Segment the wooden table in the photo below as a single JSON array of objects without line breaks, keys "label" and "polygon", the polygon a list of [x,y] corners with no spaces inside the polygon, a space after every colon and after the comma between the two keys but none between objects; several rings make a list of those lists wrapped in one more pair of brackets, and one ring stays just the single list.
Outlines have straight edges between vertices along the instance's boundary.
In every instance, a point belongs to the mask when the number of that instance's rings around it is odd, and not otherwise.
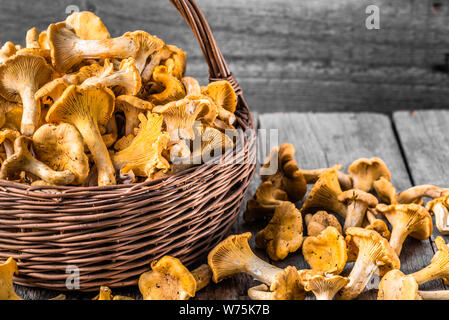
[{"label": "wooden table", "polygon": [[[258,128],[269,129],[279,129],[279,143],[290,142],[296,147],[296,159],[301,168],[308,169],[326,167],[339,163],[347,167],[351,162],[360,157],[380,157],[386,162],[392,174],[392,182],[399,191],[414,185],[429,183],[449,187],[449,133],[448,129],[449,111],[419,111],[417,112],[395,112],[392,116],[376,113],[272,113],[256,115]],[[411,273],[424,267],[429,263],[435,251],[433,240],[439,233],[435,230],[432,239],[421,241],[409,238],[405,242],[401,255],[401,270],[405,273]],[[212,284],[198,293],[196,299],[247,299],[247,289],[256,283],[246,275],[239,275],[218,284]],[[16,290],[24,299],[47,299],[58,294],[51,291],[20,287]],[[282,267],[293,265],[299,269],[308,268],[300,251],[288,256],[284,261],[272,263]],[[248,224],[243,222],[241,215],[232,229],[232,233],[256,232],[264,227],[263,223]],[[368,299],[376,299],[379,276],[376,275],[359,298]],[[422,290],[436,290],[447,289],[440,279],[422,286]],[[247,198],[251,198],[261,181],[257,173],[251,184]],[[137,298],[140,296],[136,287],[123,290],[113,290],[114,293],[126,294]],[[91,299],[95,294],[71,293],[66,296],[71,299]],[[263,159],[267,152],[266,143],[260,139],[259,160]],[[256,253],[268,261],[266,254],[261,249],[254,249]],[[348,264],[345,273],[349,271],[352,264]],[[254,236],[251,243],[254,248]]]}]

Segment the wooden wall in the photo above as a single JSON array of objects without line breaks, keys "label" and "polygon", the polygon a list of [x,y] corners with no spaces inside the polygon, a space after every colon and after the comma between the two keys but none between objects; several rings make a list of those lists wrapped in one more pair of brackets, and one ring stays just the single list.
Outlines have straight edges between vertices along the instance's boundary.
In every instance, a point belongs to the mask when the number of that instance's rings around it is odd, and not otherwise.
[{"label": "wooden wall", "polygon": [[[439,71],[445,61],[445,54],[449,52],[449,1],[416,0],[224,0],[197,0],[205,13],[224,54],[241,84],[252,108],[260,112],[277,111],[331,111],[354,110],[387,111],[403,109],[446,108],[449,104],[449,74]],[[43,30],[51,22],[63,20],[66,15],[65,10],[68,5],[77,5],[82,10],[91,10],[102,18],[114,37],[130,30],[143,29],[162,37],[166,42],[176,44],[187,51],[189,62],[188,73],[206,81],[207,69],[195,40],[185,24],[168,0],[35,0],[0,0],[0,43],[9,40],[23,44],[26,30],[33,26]],[[380,7],[380,30],[366,30],[365,25],[365,7],[371,3]]]}]

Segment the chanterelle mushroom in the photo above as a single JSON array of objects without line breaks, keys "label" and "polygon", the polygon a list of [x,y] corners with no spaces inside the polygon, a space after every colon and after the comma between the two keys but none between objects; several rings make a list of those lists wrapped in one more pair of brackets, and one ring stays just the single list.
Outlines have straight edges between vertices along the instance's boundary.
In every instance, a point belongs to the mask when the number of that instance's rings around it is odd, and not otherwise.
[{"label": "chanterelle mushroom", "polygon": [[132,170],[135,175],[140,176],[145,176],[151,179],[158,168],[166,172],[171,165],[161,154],[168,144],[169,138],[168,133],[162,133],[162,116],[148,112],[147,117],[139,113],[139,118],[141,122],[139,131],[128,147],[114,154],[112,159],[115,166],[118,169],[124,174]]},{"label": "chanterelle mushroom", "polygon": [[329,214],[325,211],[319,211],[314,214],[307,214],[305,217],[305,222],[307,229],[307,236],[316,236],[318,235],[329,226],[335,227],[340,234],[343,234],[342,227],[337,218],[333,214]]},{"label": "chanterelle mushroom", "polygon": [[82,39],[75,34],[74,30],[69,28],[65,22],[51,24],[47,31],[47,35],[51,50],[52,63],[59,72],[65,72],[78,63],[86,59],[117,58],[125,59],[131,57],[136,60],[136,66],[141,73],[147,58],[156,51],[161,49],[164,45],[163,41],[142,31],[129,32],[120,37],[116,38],[96,40],[86,40]]},{"label": "chanterelle mushroom", "polygon": [[22,300],[16,293],[13,286],[13,275],[18,273],[18,268],[16,263],[14,259],[10,257],[4,263],[0,264],[0,300]]},{"label": "chanterelle mushroom", "polygon": [[427,203],[426,208],[429,212],[435,216],[435,224],[439,232],[443,235],[449,235],[449,195],[445,195],[447,196],[440,197],[431,201]]},{"label": "chanterelle mushroom", "polygon": [[345,239],[337,229],[331,226],[329,226],[318,235],[316,236],[310,236],[305,239],[302,250],[304,258],[310,266],[312,270],[335,274],[340,274],[343,270],[346,264],[347,258],[347,251]]},{"label": "chanterelle mushroom", "polygon": [[274,280],[269,287],[265,284],[263,284],[253,287],[248,290],[248,295],[250,299],[255,300],[304,300],[306,296],[303,286],[299,278],[299,274],[295,267],[289,266],[281,271],[276,275]]},{"label": "chanterelle mushroom", "polygon": [[386,239],[375,231],[356,227],[346,229],[347,238],[349,238],[348,242],[352,242],[358,249],[358,256],[351,272],[348,277],[350,281],[340,292],[337,297],[342,300],[348,300],[353,299],[361,293],[377,269],[381,266],[384,273],[388,270],[400,268],[400,261],[397,255]]},{"label": "chanterelle mushroom", "polygon": [[353,182],[353,188],[362,190],[368,192],[372,189],[374,181],[375,181],[382,177],[386,178],[387,180],[391,180],[391,175],[389,170],[385,163],[379,158],[374,158],[369,159],[365,158],[361,158],[355,161],[349,166],[348,170],[352,178]]},{"label": "chanterelle mushroom", "polygon": [[279,189],[275,189],[271,181],[266,181],[261,184],[258,188],[253,198],[247,202],[247,208],[244,214],[244,220],[247,222],[251,222],[256,220],[265,218],[273,215],[276,208],[278,206],[283,202],[288,200],[288,197],[285,191]]},{"label": "chanterelle mushroom", "polygon": [[134,299],[129,297],[118,295],[112,295],[112,292],[110,288],[106,286],[101,286],[99,292],[99,294],[91,300],[134,300]]},{"label": "chanterelle mushroom", "polygon": [[347,207],[341,202],[338,199],[342,192],[338,179],[337,172],[337,168],[335,167],[327,170],[320,174],[320,177],[311,190],[301,209],[303,213],[307,212],[312,209],[325,209],[336,213],[342,217],[346,218]]},{"label": "chanterelle mushroom", "polygon": [[[271,150],[267,160],[260,170],[262,181],[271,181],[276,189],[280,189],[286,192],[290,201],[295,202],[302,200],[307,191],[307,185],[305,179],[299,170],[297,163],[294,159],[295,150],[294,146],[288,143],[284,143],[279,147],[275,147]],[[263,174],[267,171],[265,169],[275,165],[277,163],[277,171],[273,174]]]},{"label": "chanterelle mushroom", "polygon": [[208,256],[208,263],[212,271],[212,280],[217,283],[228,277],[241,273],[245,273],[268,286],[253,288],[251,296],[254,299],[273,298],[279,296],[279,300],[284,297],[304,299],[305,295],[303,288],[299,280],[299,275],[295,267],[288,267],[284,270],[274,266],[266,262],[255,255],[249,246],[248,241],[251,237],[251,233],[247,232],[239,235],[232,235],[227,238],[218,244],[215,248],[211,250]]},{"label": "chanterelle mushroom", "polygon": [[40,127],[33,135],[33,142],[34,150],[38,159],[56,171],[63,171],[67,170],[73,173],[75,178],[72,184],[79,185],[85,181],[89,172],[89,165],[88,158],[84,152],[84,142],[80,134],[76,128],[67,123],[62,123],[56,126],[51,124],[46,124]]},{"label": "chanterelle mushroom", "polygon": [[14,55],[17,51],[17,50],[15,46],[12,42],[8,41],[4,43],[0,50],[0,63],[1,63],[5,62],[8,58]]},{"label": "chanterelle mushroom", "polygon": [[75,180],[75,176],[70,170],[56,171],[52,169],[47,165],[32,156],[28,149],[31,139],[25,136],[21,136],[14,141],[14,154],[3,163],[0,172],[0,179],[6,179],[13,180],[18,178],[21,171],[29,172],[35,175],[45,181],[57,185],[69,185]]},{"label": "chanterelle mushroom", "polygon": [[76,127],[81,134],[93,157],[98,170],[98,186],[111,185],[116,184],[115,171],[108,151],[99,131],[99,125],[106,126],[113,113],[114,107],[114,95],[110,89],[102,87],[97,87],[79,88],[73,85],[66,89],[61,97],[52,105],[47,114],[46,118],[47,122],[57,123],[62,122],[70,123]]},{"label": "chanterelle mushroom", "polygon": [[304,286],[305,290],[313,292],[317,300],[332,300],[339,290],[348,284],[350,280],[348,278],[337,275],[327,274],[317,274],[310,277],[305,281]]},{"label": "chanterelle mushroom", "polygon": [[[329,169],[330,168],[310,169],[312,170],[302,169],[301,168],[299,169],[305,178],[307,184],[313,184],[319,179],[319,175],[325,171]],[[342,190],[348,190],[352,188],[352,180],[351,176],[344,173],[339,170],[344,166],[340,165],[336,165],[332,168],[336,168],[338,170],[337,173],[339,182]]]},{"label": "chanterelle mushroom", "polygon": [[390,241],[391,234],[386,223],[382,220],[377,218],[376,214],[375,214],[373,209],[368,209],[366,215],[366,219],[368,223],[366,226],[364,225],[365,228],[371,230],[375,230],[385,238]]},{"label": "chanterelle mushroom", "polygon": [[303,239],[303,234],[302,217],[300,212],[293,203],[286,201],[276,207],[273,217],[267,226],[262,230],[256,234],[255,241],[257,246],[261,248],[265,248],[270,258],[275,261],[285,259],[289,253],[297,251],[301,246]]},{"label": "chanterelle mushroom", "polygon": [[392,230],[390,240],[390,244],[399,257],[403,243],[408,235],[419,240],[424,240],[428,238],[432,235],[433,227],[431,216],[425,208],[416,204],[399,204],[387,206],[388,205],[380,204],[376,207],[376,210],[382,213],[387,219],[392,226]]},{"label": "chanterelle mushroom", "polygon": [[138,114],[142,112],[151,111],[154,106],[151,102],[143,100],[137,97],[130,95],[121,95],[116,98],[116,109],[124,112],[125,118],[125,135],[135,134],[134,129],[138,127],[139,123]]},{"label": "chanterelle mushroom", "polygon": [[47,63],[43,57],[37,55],[24,53],[15,55],[0,65],[0,95],[9,101],[22,102],[23,106],[23,112],[21,124],[21,133],[27,136],[31,136],[38,127],[40,116],[40,101],[36,101],[34,98],[35,93],[42,85],[51,80],[53,69]]},{"label": "chanterelle mushroom", "polygon": [[169,74],[167,68],[164,66],[158,66],[154,69],[153,76],[153,80],[164,88],[162,92],[154,94],[150,96],[150,102],[156,105],[162,105],[166,104],[170,102],[179,100],[185,97],[186,95],[185,89],[181,81],[173,75]]},{"label": "chanterelle mushroom", "polygon": [[230,125],[234,125],[236,118],[234,114],[237,104],[237,96],[231,84],[225,80],[220,81],[212,82],[206,87],[202,88],[201,93],[211,98],[214,102],[217,107],[218,117]]},{"label": "chanterelle mushroom", "polygon": [[343,192],[338,196],[338,200],[343,203],[347,206],[346,216],[343,230],[345,230],[350,227],[358,227],[362,226],[365,215],[368,208],[374,208],[378,203],[377,198],[370,194],[362,190],[355,189],[351,189]]},{"label": "chanterelle mushroom", "polygon": [[183,265],[179,259],[169,256],[165,256],[160,259],[151,263],[151,270],[142,274],[139,279],[139,288],[144,300],[187,300],[192,297],[194,297],[196,292],[207,286],[211,278],[211,269],[206,265],[202,265],[191,272]]},{"label": "chanterelle mushroom", "polygon": [[74,12],[66,18],[65,22],[68,28],[72,29],[77,36],[82,39],[87,40],[99,40],[106,39],[110,38],[110,34],[100,18],[93,13],[88,11],[84,11],[80,12]]}]

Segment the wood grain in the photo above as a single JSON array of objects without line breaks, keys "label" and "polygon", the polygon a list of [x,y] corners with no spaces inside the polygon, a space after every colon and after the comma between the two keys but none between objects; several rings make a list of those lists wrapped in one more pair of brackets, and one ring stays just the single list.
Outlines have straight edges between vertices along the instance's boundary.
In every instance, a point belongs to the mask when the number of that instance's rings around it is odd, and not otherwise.
[{"label": "wood grain", "polygon": [[[345,113],[317,114],[291,113],[280,113],[276,114],[264,114],[260,116],[260,126],[264,129],[279,129],[279,144],[286,142],[292,143],[296,149],[296,158],[300,167],[306,169],[329,167],[338,163],[344,165],[344,169],[356,159],[362,157],[370,157],[377,156],[384,160],[393,174],[392,181],[399,188],[407,188],[412,185],[393,131],[391,121],[387,116],[373,113]],[[429,241],[420,241],[413,239],[407,239],[401,254],[401,270],[407,274],[418,270],[427,265],[434,253]],[[283,261],[275,264],[282,266],[292,264],[302,268],[308,267],[300,252],[296,252]],[[375,299],[377,294],[376,290],[379,279],[376,275],[372,282],[368,285],[367,290],[360,298],[365,299]],[[442,283],[438,281],[427,285],[427,288],[442,289]],[[351,263],[345,271],[350,272]]]},{"label": "wood grain", "polygon": [[[197,0],[211,25],[218,43],[244,90],[248,101],[253,110],[264,112],[287,111],[346,111],[350,110],[387,111],[402,109],[446,108],[449,90],[449,76],[434,69],[444,64],[444,56],[449,50],[449,5],[446,1],[386,0],[342,0],[338,1],[298,0]],[[125,2],[117,0],[45,0],[33,1],[19,0],[13,1],[1,0],[0,5],[0,18],[1,24],[0,43],[9,40],[23,44],[27,28],[35,26],[40,30],[45,29],[51,22],[64,20],[66,5],[76,5],[82,10],[90,10],[96,13],[103,19],[114,37],[130,30],[144,29],[161,37],[169,43],[178,45],[187,51],[189,62],[188,73],[206,82],[207,68],[199,48],[192,34],[168,0],[159,1],[131,0]],[[377,5],[380,10],[380,30],[367,30],[365,26],[367,5]],[[441,6],[434,6],[437,1]]]}]

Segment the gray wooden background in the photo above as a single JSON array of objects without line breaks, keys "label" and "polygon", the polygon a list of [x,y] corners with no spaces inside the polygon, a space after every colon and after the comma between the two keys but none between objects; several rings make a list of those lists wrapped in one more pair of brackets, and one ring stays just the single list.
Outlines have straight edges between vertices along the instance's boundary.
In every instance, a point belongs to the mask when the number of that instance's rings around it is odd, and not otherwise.
[{"label": "gray wooden background", "polygon": [[[198,0],[230,65],[240,82],[252,109],[259,112],[288,111],[383,111],[446,108],[449,91],[449,75],[444,72],[445,54],[449,52],[449,0],[416,0]],[[175,44],[187,51],[189,60],[188,73],[206,82],[207,69],[196,41],[186,25],[168,0],[0,0],[0,42],[11,41],[23,44],[26,30],[34,26],[41,30],[46,28],[49,23],[65,19],[67,5],[76,5],[82,10],[91,10],[102,18],[113,36],[118,36],[129,30],[143,29],[162,37],[166,42]],[[367,30],[365,26],[366,15],[365,10],[370,3],[380,7],[380,30]]]}]

